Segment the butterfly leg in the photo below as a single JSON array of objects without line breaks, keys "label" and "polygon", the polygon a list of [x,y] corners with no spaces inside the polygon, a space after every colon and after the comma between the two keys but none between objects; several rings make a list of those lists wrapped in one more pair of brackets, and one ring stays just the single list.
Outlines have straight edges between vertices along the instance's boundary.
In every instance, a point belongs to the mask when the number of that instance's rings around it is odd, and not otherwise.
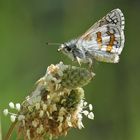
[{"label": "butterfly leg", "polygon": [[93,70],[93,60],[90,58],[88,58],[88,66],[90,71],[92,72]]},{"label": "butterfly leg", "polygon": [[76,57],[78,63],[81,67],[81,59],[78,57]]}]

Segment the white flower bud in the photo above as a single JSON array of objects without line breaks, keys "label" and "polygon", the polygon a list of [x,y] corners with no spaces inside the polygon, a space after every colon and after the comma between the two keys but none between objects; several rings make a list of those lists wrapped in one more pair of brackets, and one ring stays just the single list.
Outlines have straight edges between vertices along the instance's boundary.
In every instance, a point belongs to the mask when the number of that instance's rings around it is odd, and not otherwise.
[{"label": "white flower bud", "polygon": [[92,104],[89,104],[89,109],[90,111],[94,109],[93,108]]},{"label": "white flower bud", "polygon": [[86,110],[85,109],[82,113],[86,116],[90,113]]},{"label": "white flower bud", "polygon": [[13,109],[15,108],[15,106],[13,102],[10,102],[9,105],[10,108]]},{"label": "white flower bud", "polygon": [[86,102],[84,102],[84,106],[85,106],[89,103]]},{"label": "white flower bud", "polygon": [[71,122],[69,121],[67,121],[68,126],[71,127],[73,126]]},{"label": "white flower bud", "polygon": [[16,116],[15,115],[11,115],[10,118],[11,122],[15,122],[16,118]]},{"label": "white flower bud", "polygon": [[79,129],[85,128],[84,127],[84,126],[81,120],[78,120],[77,124]]},{"label": "white flower bud", "polygon": [[19,121],[21,121],[25,119],[25,116],[23,115],[19,115],[18,118]]},{"label": "white flower bud", "polygon": [[21,107],[20,103],[16,103],[16,105],[15,105],[17,110],[20,111]]},{"label": "white flower bud", "polygon": [[94,115],[93,112],[90,112],[88,115],[89,120],[90,119],[94,119]]},{"label": "white flower bud", "polygon": [[9,112],[8,113],[8,109],[4,109],[3,112],[4,115],[7,116]]}]

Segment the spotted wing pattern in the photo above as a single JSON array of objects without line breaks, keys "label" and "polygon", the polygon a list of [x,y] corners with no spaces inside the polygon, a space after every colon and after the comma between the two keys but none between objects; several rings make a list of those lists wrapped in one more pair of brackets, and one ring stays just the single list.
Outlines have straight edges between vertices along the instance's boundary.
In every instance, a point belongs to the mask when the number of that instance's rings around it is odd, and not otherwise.
[{"label": "spotted wing pattern", "polygon": [[115,63],[117,63],[119,59],[119,55],[120,55],[122,50],[124,46],[124,25],[125,23],[123,14],[120,9],[114,9],[104,17],[96,23],[85,33],[79,38],[76,45],[80,49],[81,47],[97,60],[100,61]]}]

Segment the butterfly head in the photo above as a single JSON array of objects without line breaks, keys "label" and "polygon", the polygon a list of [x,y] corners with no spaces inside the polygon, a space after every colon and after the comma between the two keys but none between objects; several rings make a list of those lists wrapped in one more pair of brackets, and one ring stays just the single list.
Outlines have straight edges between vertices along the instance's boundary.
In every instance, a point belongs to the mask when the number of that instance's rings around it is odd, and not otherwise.
[{"label": "butterfly head", "polygon": [[71,59],[74,61],[75,59],[75,55],[74,54],[76,47],[74,42],[69,42],[67,43],[61,44],[58,50],[60,52],[61,52],[66,55]]}]

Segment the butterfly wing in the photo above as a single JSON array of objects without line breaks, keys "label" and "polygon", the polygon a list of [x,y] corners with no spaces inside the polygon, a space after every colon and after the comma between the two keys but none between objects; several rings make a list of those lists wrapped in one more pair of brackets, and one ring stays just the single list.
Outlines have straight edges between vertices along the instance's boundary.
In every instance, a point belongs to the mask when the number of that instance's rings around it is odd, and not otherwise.
[{"label": "butterfly wing", "polygon": [[110,12],[104,17],[96,23],[90,28],[78,39],[77,44],[76,44],[78,48],[82,47],[87,53],[88,54],[96,59],[96,60],[101,61],[107,62],[116,63],[118,62],[119,56],[124,46],[124,18],[123,14],[120,9],[115,9]]}]

